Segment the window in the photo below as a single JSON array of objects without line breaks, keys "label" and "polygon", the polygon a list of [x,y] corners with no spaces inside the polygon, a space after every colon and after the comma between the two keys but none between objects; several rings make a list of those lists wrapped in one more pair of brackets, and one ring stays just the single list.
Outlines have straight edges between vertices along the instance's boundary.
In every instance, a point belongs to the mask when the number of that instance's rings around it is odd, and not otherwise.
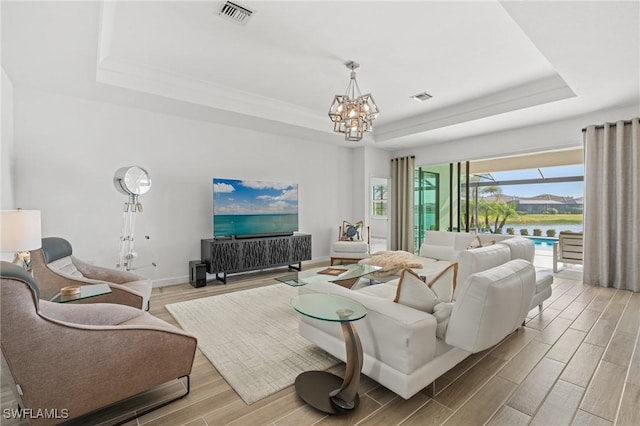
[{"label": "window", "polygon": [[387,205],[388,197],[388,190],[386,184],[381,184],[377,185],[373,185],[372,190],[372,217],[377,218],[387,218],[388,212],[388,203]]}]

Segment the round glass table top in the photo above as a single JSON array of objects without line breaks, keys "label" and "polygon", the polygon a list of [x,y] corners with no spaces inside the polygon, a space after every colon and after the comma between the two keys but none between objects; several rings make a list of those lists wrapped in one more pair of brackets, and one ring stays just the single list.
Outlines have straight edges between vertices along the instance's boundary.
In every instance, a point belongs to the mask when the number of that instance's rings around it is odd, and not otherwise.
[{"label": "round glass table top", "polygon": [[326,321],[345,322],[358,320],[364,317],[367,313],[366,309],[361,303],[346,297],[334,294],[318,293],[305,293],[292,298],[291,304],[296,311],[306,316],[317,319]]}]

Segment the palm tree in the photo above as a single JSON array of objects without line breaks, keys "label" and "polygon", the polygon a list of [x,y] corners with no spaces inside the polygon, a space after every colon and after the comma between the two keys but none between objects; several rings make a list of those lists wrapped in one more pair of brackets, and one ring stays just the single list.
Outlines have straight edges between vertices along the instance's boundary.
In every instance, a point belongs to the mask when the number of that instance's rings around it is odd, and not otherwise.
[{"label": "palm tree", "polygon": [[484,187],[479,191],[484,195],[486,195],[495,198],[494,202],[495,201],[501,202],[503,193],[501,188],[498,186],[492,185],[494,186],[490,186]]},{"label": "palm tree", "polygon": [[489,219],[489,215],[493,212],[494,208],[493,203],[491,203],[483,199],[480,199],[478,209],[480,214],[481,213],[484,217],[484,225],[483,229],[490,230]]},{"label": "palm tree", "polygon": [[[496,203],[496,217],[494,226],[495,228],[494,233],[502,233],[502,229],[506,222],[509,217],[516,217],[517,213],[513,205],[502,202],[500,203]],[[498,224],[500,216],[503,216],[499,224]]]}]

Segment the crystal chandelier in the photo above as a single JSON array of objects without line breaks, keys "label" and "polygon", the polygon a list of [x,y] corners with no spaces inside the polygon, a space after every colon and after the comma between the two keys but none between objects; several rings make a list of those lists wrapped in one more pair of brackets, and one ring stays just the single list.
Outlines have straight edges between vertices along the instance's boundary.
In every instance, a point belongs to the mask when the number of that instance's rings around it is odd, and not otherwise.
[{"label": "crystal chandelier", "polygon": [[330,109],[328,114],[334,125],[334,132],[345,134],[345,140],[350,141],[358,141],[362,139],[364,132],[372,131],[372,122],[378,116],[379,110],[371,94],[361,95],[360,89],[356,81],[356,75],[355,70],[360,65],[350,60],[345,64],[347,68],[351,70],[350,81],[344,95],[336,95]]}]

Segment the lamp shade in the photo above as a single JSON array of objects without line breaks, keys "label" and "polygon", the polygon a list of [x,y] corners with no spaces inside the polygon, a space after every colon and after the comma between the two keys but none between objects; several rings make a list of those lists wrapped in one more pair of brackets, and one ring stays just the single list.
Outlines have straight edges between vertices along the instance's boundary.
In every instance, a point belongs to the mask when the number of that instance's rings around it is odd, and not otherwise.
[{"label": "lamp shade", "polygon": [[41,215],[40,211],[34,210],[4,210],[0,212],[0,251],[5,252],[16,252],[33,250],[41,247]]}]

